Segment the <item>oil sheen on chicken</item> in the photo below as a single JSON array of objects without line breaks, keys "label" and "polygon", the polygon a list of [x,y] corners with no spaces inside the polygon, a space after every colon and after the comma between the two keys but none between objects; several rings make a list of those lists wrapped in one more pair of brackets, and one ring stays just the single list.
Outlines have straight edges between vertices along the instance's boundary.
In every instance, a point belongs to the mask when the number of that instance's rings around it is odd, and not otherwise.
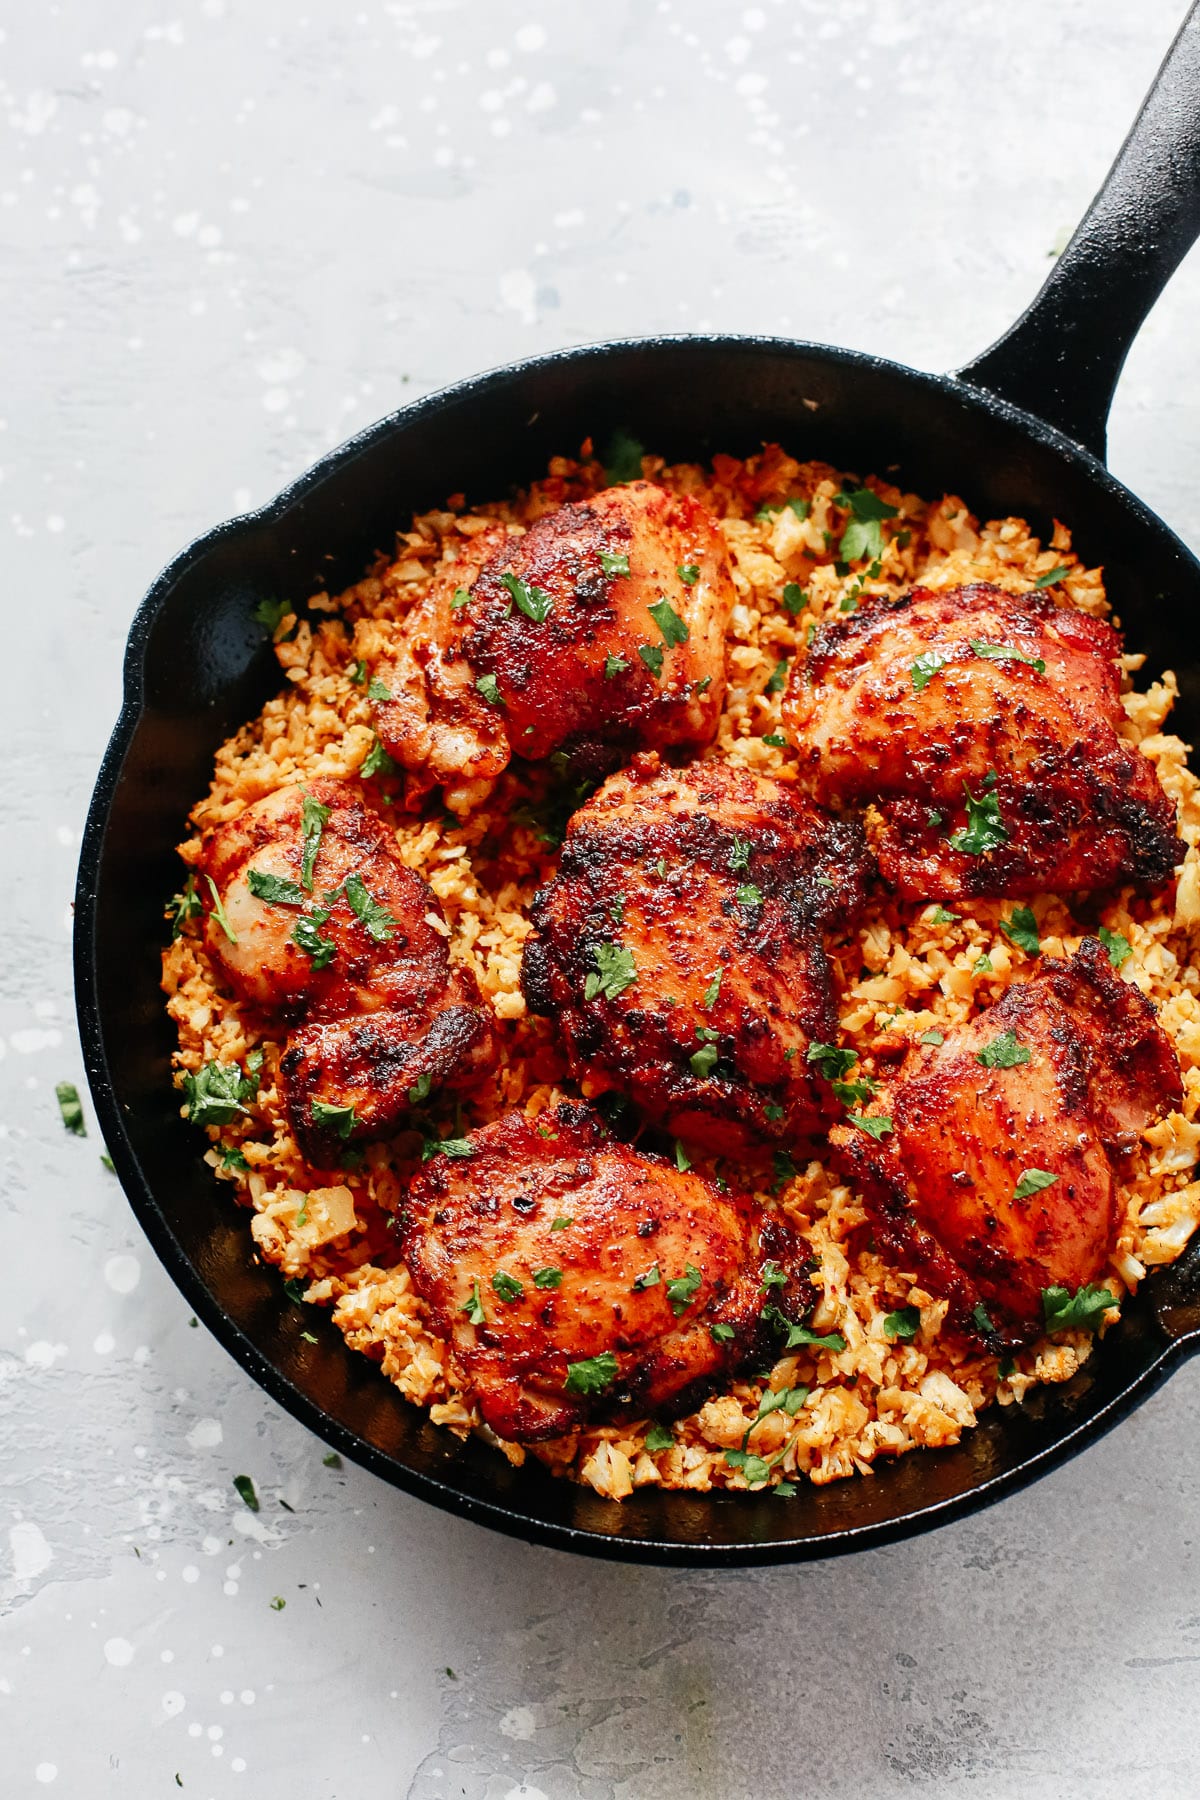
[{"label": "oil sheen on chicken", "polygon": [[447,568],[401,625],[365,628],[361,642],[375,674],[377,732],[386,750],[408,770],[414,797],[440,781],[448,804],[460,813],[483,798],[514,755],[537,761],[564,749],[584,772],[608,772],[630,748],[707,744],[715,734],[724,695],[724,634],[735,595],[723,538],[699,502],[639,480],[545,514],[520,536],[498,527],[464,543],[460,560]]},{"label": "oil sheen on chicken", "polygon": [[350,784],[330,779],[276,790],[212,833],[204,847],[207,949],[239,998],[293,1026],[281,1064],[289,1121],[305,1156],[324,1167],[337,1161],[339,1148],[352,1139],[384,1135],[406,1124],[412,1109],[437,1090],[459,1088],[485,1072],[492,1059],[491,1021],[469,972],[450,965],[444,939],[432,922],[442,915],[427,884],[398,860],[385,825]]},{"label": "oil sheen on chicken", "polygon": [[894,1261],[951,1301],[951,1323],[999,1345],[1038,1336],[1043,1324],[1042,1293],[1052,1286],[1075,1291],[1102,1278],[1114,1243],[1121,1159],[1141,1129],[1182,1098],[1178,1060],[1147,999],[1115,974],[1098,940],[1088,938],[1068,962],[1046,959],[1029,981],[1009,988],[995,1005],[933,1046],[913,1046],[897,1078],[884,1084],[864,1118],[885,1121],[878,1139],[860,1126],[841,1123],[830,1136],[835,1159],[869,1205],[877,1239]]},{"label": "oil sheen on chicken", "polygon": [[404,1201],[402,1252],[437,1331],[451,1343],[455,1360],[486,1424],[504,1438],[528,1442],[553,1437],[598,1416],[686,1413],[750,1357],[769,1355],[780,1321],[801,1321],[814,1300],[797,1240],[780,1217],[700,1176],[611,1139],[588,1107],[563,1107],[534,1121],[514,1113],[471,1134],[469,1155],[435,1157],[413,1181]]},{"label": "oil sheen on chicken", "polygon": [[615,1087],[678,1137],[732,1154],[758,1140],[791,1142],[818,1133],[831,1116],[828,1086],[807,1056],[811,1043],[831,1043],[838,1029],[822,932],[851,925],[863,902],[867,860],[860,828],[822,814],[791,784],[712,760],[676,770],[645,753],[603,786],[570,820],[557,877],[535,899],[531,913],[537,932],[524,949],[523,986],[531,1008],[556,1015],[572,1070],[591,1096]]},{"label": "oil sheen on chicken", "polygon": [[1120,636],[1108,623],[1054,602],[1048,591],[1014,595],[980,584],[935,592],[919,588],[897,601],[879,600],[819,628],[784,700],[784,718],[797,739],[801,780],[824,804],[876,805],[884,819],[879,870],[906,898],[927,899],[1093,890],[1124,882],[1165,884],[1184,851],[1175,833],[1175,812],[1149,760],[1118,734],[1125,717],[1120,701]]}]

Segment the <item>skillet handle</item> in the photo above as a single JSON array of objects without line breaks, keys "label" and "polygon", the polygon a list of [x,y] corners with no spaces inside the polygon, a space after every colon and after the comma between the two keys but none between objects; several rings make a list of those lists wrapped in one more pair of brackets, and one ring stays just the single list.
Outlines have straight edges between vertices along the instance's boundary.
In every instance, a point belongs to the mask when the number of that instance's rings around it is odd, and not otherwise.
[{"label": "skillet handle", "polygon": [[1109,174],[1039,293],[1008,332],[976,359],[956,372],[961,380],[983,388],[1048,422],[1104,461],[1107,419],[1116,385],[1129,348],[1149,310],[1200,231],[1200,0],[1196,0],[1173,44]]}]

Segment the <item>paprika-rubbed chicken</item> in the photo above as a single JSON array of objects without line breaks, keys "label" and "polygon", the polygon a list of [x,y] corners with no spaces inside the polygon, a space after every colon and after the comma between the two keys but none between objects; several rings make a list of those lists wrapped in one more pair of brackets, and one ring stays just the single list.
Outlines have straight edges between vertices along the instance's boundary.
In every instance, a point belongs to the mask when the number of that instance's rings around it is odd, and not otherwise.
[{"label": "paprika-rubbed chicken", "polygon": [[1010,987],[994,1006],[947,1035],[939,1045],[913,1047],[896,1079],[885,1081],[867,1111],[832,1131],[830,1147],[848,1179],[859,1188],[872,1214],[877,1238],[887,1254],[951,1302],[951,1322],[996,1342],[1016,1343],[1038,1335],[1044,1326],[1046,1289],[1077,1290],[1100,1281],[1117,1228],[1117,1168],[1137,1134],[1182,1096],[1178,1058],[1146,998],[1115,975],[1101,943],[1089,937],[1069,962],[1046,959],[1030,981]]},{"label": "paprika-rubbed chicken", "polygon": [[409,771],[414,795],[440,781],[449,805],[460,812],[483,799],[514,754],[536,762],[564,749],[583,773],[605,773],[633,748],[707,744],[716,733],[725,691],[724,643],[734,592],[724,541],[712,518],[695,499],[636,481],[542,515],[521,535],[507,535],[499,525],[468,541],[459,561],[446,566],[400,627],[371,625],[360,640],[372,667],[377,731],[384,748]]},{"label": "paprika-rubbed chicken", "polygon": [[514,1113],[471,1134],[453,1155],[437,1155],[410,1185],[403,1205],[401,1242],[408,1269],[487,1424],[502,1437],[523,1442],[555,1437],[595,1416],[686,1412],[751,1355],[770,1354],[780,1332],[802,1319],[814,1301],[801,1248],[785,1221],[705,1178],[611,1139],[586,1106],[564,1106],[535,1120]]},{"label": "paprika-rubbed chicken", "polygon": [[572,817],[556,878],[535,897],[531,913],[537,933],[524,948],[523,987],[530,1007],[555,1016],[573,1075],[582,1076],[591,1095],[616,1087],[677,1136],[732,1154],[758,1139],[789,1143],[821,1131],[836,1108],[809,1050],[836,1038],[837,1020],[822,933],[851,925],[862,905],[868,863],[860,828],[819,812],[791,783],[754,774],[729,763],[704,761],[676,771],[646,753],[609,781]]},{"label": "paprika-rubbed chicken", "polygon": [[349,1140],[384,1135],[406,1124],[412,1109],[437,1090],[458,1088],[484,1073],[493,1055],[490,1015],[483,1006],[471,974],[449,963],[444,939],[429,920],[442,915],[428,884],[398,861],[383,823],[347,783],[323,779],[277,790],[213,832],[205,842],[202,866],[207,907],[206,941],[210,954],[240,998],[294,1025],[281,1063],[290,1127],[308,1160],[329,1166]]},{"label": "paprika-rubbed chicken", "polygon": [[796,737],[801,780],[823,804],[877,805],[884,822],[878,852],[881,874],[906,898],[927,899],[1092,890],[1126,882],[1162,886],[1185,851],[1175,831],[1175,811],[1147,758],[1118,734],[1125,717],[1120,701],[1120,635],[1105,621],[1055,603],[1046,591],[1014,595],[984,583],[938,591],[918,588],[900,599],[863,603],[856,613],[820,626],[784,700],[784,718]]}]

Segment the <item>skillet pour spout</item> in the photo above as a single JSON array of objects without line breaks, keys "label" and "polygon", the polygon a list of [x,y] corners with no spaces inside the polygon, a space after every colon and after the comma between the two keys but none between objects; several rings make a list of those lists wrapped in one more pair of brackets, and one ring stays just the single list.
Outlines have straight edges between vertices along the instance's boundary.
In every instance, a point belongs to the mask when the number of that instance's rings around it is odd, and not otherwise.
[{"label": "skillet pour spout", "polygon": [[1200,1251],[1149,1277],[1072,1382],[986,1414],[960,1446],[878,1467],[874,1479],[805,1488],[785,1503],[769,1495],[638,1492],[620,1504],[551,1477],[534,1461],[516,1470],[476,1440],[462,1444],[410,1405],[320,1317],[292,1305],[273,1271],[255,1264],[245,1226],[202,1160],[170,1083],[172,1034],[158,991],[163,899],[177,882],[173,847],[217,748],[279,685],[268,635],[253,619],[257,599],[349,584],[406,517],[459,490],[480,501],[541,474],[551,456],[624,426],[673,461],[753,452],[765,439],[847,469],[885,468],[914,492],[958,491],[984,517],[1020,515],[1042,536],[1062,517],[1089,564],[1100,564],[1129,641],[1145,652],[1150,675],[1174,668],[1180,684],[1176,729],[1192,742],[1200,735],[1200,567],[1177,536],[1104,468],[1105,418],[1127,349],[1150,305],[1200,228],[1200,5],[1190,13],[1107,180],[1040,294],[1009,333],[956,375],[925,375],[881,359],[808,343],[757,337],[664,337],[606,344],[530,359],[453,386],[388,417],[328,456],[263,510],[220,526],[184,551],[155,581],[131,624],[123,708],[99,773],[83,841],[76,898],[75,962],[79,1025],[94,1103],[114,1165],[140,1223],[196,1314],[271,1396],[330,1444],[406,1492],[513,1535],[585,1553],[660,1564],[726,1565],[800,1561],[884,1543],[960,1516],[1030,1481],[1113,1426],[1200,1343]]}]

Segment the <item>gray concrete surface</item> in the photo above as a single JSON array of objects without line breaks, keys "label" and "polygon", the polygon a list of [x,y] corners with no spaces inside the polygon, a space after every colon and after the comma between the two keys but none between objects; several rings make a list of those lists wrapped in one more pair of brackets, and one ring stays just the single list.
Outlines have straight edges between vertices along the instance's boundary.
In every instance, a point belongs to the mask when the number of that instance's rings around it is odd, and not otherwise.
[{"label": "gray concrete surface", "polygon": [[[0,526],[5,535],[0,1019],[5,1299],[0,1329],[0,1794],[65,1796],[581,1800],[945,1795],[1123,1800],[1200,1793],[1195,1697],[1200,1655],[1200,1380],[1186,1369],[1123,1430],[1027,1494],[930,1538],[822,1567],[710,1577],[596,1566],[506,1542],[400,1497],[356,1469],[326,1470],[320,1445],[264,1399],[189,1316],[136,1229],[96,1141],[64,1135],[53,1084],[80,1077],[68,967],[68,911],[80,825],[118,697],[122,636],[149,578],[191,535],[275,489],[354,428],[446,380],[536,349],[656,328],[795,331],[946,368],[988,342],[1029,296],[1102,173],[1176,25],[1179,0],[767,1],[745,9],[711,0],[349,0],[8,0],[0,52],[3,345]],[[1112,464],[1195,545],[1200,545],[1200,263],[1191,261],[1155,313],[1130,361],[1113,420]],[[262,1514],[245,1511],[229,1484],[243,1470],[259,1483]]]}]

